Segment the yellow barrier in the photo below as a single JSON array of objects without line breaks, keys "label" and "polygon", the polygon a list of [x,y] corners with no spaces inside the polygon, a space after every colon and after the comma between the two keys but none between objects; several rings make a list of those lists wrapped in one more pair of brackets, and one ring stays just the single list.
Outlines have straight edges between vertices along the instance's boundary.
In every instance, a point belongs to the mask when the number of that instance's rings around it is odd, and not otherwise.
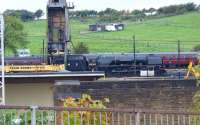
[{"label": "yellow barrier", "polygon": [[196,79],[200,79],[200,71],[196,71],[194,67],[193,66],[193,62],[191,61],[188,67],[188,71],[185,77],[183,78],[188,79],[189,79],[190,72]]},{"label": "yellow barrier", "polygon": [[6,73],[13,72],[47,72],[54,71],[52,72],[56,71],[60,71],[65,70],[64,65],[6,65],[5,67],[5,71]]}]

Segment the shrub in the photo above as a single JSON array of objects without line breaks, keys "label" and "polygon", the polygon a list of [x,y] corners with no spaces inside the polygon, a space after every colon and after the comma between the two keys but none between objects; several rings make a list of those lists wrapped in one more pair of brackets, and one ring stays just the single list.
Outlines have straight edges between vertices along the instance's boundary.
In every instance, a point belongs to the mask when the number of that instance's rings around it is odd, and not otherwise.
[{"label": "shrub", "polygon": [[89,49],[88,49],[87,45],[82,42],[78,43],[74,48],[74,53],[77,54],[85,54],[89,53]]},{"label": "shrub", "polygon": [[200,52],[200,45],[195,45],[197,46],[194,46],[192,50],[196,52]]},{"label": "shrub", "polygon": [[[96,125],[99,125],[101,120],[102,125],[106,125],[106,121],[108,124],[111,120],[111,113],[101,112],[101,113],[99,112],[97,113],[89,111],[80,111],[78,112],[73,111],[69,112],[64,112],[63,115],[64,120],[64,124],[68,124],[70,121],[70,124],[74,124],[75,121],[77,125],[80,125],[82,121],[82,125],[86,125],[89,124],[94,123],[95,120]],[[107,98],[106,97],[103,101],[99,100],[93,100],[90,95],[83,94],[81,98],[76,99],[71,97],[68,97],[63,101],[64,107],[77,108],[89,108],[100,109],[104,109],[106,108],[105,104],[109,102],[109,99]],[[100,120],[100,116],[101,114],[101,118]]]}]

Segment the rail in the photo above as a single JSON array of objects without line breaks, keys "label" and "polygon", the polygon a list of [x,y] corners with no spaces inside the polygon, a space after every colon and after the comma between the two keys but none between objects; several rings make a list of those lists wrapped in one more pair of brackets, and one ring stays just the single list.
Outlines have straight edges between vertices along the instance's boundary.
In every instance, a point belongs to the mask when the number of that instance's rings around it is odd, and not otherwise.
[{"label": "rail", "polygon": [[175,111],[175,110],[171,111],[157,110],[133,109],[102,109],[80,108],[74,108],[52,107],[44,107],[30,106],[32,107],[26,106],[0,106],[0,124],[3,125],[196,125],[200,124],[200,112]]}]

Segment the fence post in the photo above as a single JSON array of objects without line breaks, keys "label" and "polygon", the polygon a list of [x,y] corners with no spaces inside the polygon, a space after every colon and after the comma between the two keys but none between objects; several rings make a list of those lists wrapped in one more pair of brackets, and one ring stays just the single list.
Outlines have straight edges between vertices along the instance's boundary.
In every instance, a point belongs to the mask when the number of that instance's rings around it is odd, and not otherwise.
[{"label": "fence post", "polygon": [[137,110],[135,113],[136,113],[135,116],[135,125],[140,125],[140,111]]},{"label": "fence post", "polygon": [[38,108],[38,106],[32,106],[30,107],[31,111],[31,125],[36,125],[36,111]]}]

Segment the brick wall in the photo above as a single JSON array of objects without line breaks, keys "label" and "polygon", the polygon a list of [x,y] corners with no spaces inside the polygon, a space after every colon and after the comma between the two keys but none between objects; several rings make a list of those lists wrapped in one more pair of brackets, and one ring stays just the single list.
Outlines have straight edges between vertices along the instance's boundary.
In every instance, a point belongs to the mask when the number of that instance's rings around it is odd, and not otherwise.
[{"label": "brick wall", "polygon": [[77,97],[84,93],[90,94],[94,99],[104,99],[102,98],[107,97],[109,98],[111,102],[110,101],[109,107],[121,108],[146,108],[167,109],[165,110],[172,109],[187,109],[191,107],[192,103],[192,98],[197,91],[200,90],[200,88],[196,86],[196,81],[194,80],[184,81],[186,80],[152,80],[148,81],[144,80],[139,80],[141,81],[109,81],[83,82],[78,86],[65,86],[59,87],[55,90],[57,95],[61,95],[66,94],[62,97],[67,96],[73,96]]}]

